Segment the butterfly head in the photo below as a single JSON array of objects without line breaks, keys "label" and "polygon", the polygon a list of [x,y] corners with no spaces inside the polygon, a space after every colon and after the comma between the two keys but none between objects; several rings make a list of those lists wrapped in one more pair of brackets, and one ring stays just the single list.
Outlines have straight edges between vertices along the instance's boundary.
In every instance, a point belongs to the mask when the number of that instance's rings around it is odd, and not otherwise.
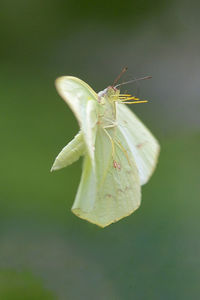
[{"label": "butterfly head", "polygon": [[108,86],[107,88],[102,91],[99,92],[98,95],[99,102],[102,102],[101,98],[102,98],[106,99],[111,102],[119,102],[128,104],[139,103],[145,103],[149,101],[145,100],[141,100],[137,97],[133,96],[130,94],[120,94],[120,90],[115,86]]},{"label": "butterfly head", "polygon": [[105,98],[110,101],[117,101],[119,99],[120,91],[120,90],[115,87],[112,86],[108,86],[107,88],[102,91],[101,90],[98,94],[99,101],[102,97]]}]

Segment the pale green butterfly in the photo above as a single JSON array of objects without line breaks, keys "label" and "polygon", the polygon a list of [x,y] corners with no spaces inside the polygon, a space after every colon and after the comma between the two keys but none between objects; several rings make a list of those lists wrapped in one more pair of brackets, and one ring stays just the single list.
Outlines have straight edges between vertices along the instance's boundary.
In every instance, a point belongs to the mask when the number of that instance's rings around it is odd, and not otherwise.
[{"label": "pale green butterfly", "polygon": [[157,141],[150,132],[128,107],[124,103],[139,103],[148,101],[139,101],[139,99],[126,94],[120,94],[118,86],[110,86],[97,94],[90,86],[83,81],[75,77],[69,76],[64,76],[56,79],[56,86],[57,90],[60,95],[70,107],[74,113],[80,125],[80,130],[71,142],[63,148],[56,158],[51,170],[58,170],[71,164],[80,158],[80,156],[84,156],[82,175],[75,201],[72,207],[72,211],[75,215],[99,226],[104,227],[129,215],[139,207],[141,200],[141,186],[147,182],[152,174],[155,168],[159,152],[159,145]]}]

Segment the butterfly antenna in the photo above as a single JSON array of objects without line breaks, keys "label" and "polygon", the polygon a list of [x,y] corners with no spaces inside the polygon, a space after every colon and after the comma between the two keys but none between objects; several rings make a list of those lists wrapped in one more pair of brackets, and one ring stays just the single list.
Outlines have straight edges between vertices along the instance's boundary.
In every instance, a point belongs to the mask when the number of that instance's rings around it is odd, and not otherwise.
[{"label": "butterfly antenna", "polygon": [[151,76],[148,76],[144,77],[135,79],[125,82],[119,84],[114,86],[114,88],[116,88],[123,85],[135,82],[142,80],[150,79],[153,77]]},{"label": "butterfly antenna", "polygon": [[115,87],[117,86],[115,86],[116,84],[125,72],[127,71],[128,67],[124,67],[120,73],[115,80],[112,86]]}]

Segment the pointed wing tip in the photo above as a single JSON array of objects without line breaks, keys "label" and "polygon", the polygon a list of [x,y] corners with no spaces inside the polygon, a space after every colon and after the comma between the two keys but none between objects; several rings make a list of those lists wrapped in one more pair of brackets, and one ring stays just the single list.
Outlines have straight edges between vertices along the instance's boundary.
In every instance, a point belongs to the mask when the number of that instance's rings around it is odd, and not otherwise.
[{"label": "pointed wing tip", "polygon": [[63,82],[68,79],[73,77],[71,76],[61,76],[57,78],[56,77],[55,84],[57,90],[58,90]]},{"label": "pointed wing tip", "polygon": [[67,79],[68,76],[63,76],[56,78],[55,83],[56,89],[58,90],[62,82]]},{"label": "pointed wing tip", "polygon": [[88,223],[96,225],[101,228],[105,228],[107,226],[111,224],[109,223],[110,224],[105,224],[99,223],[89,218],[83,214],[82,213],[81,209],[79,208],[73,208],[73,206],[71,210],[73,214],[81,219],[82,219],[88,222]]},{"label": "pointed wing tip", "polygon": [[126,214],[115,219],[110,220],[106,222],[100,222],[90,218],[90,217],[87,216],[81,213],[83,212],[79,209],[81,208],[72,208],[71,211],[78,217],[88,222],[98,226],[98,227],[102,228],[102,229],[119,221],[124,218],[129,216],[133,213],[140,207],[141,203],[141,200],[138,205],[132,210],[130,211]]},{"label": "pointed wing tip", "polygon": [[50,171],[51,172],[59,170],[61,167],[60,168],[57,164],[56,166],[56,163],[54,163],[51,168]]},{"label": "pointed wing tip", "polygon": [[50,172],[56,171],[55,170],[53,166],[52,166],[50,170]]},{"label": "pointed wing tip", "polygon": [[55,82],[55,86],[58,87],[59,84],[65,80],[73,80],[80,81],[80,79],[74,76],[68,76],[65,75],[61,76],[57,78],[56,78]]}]

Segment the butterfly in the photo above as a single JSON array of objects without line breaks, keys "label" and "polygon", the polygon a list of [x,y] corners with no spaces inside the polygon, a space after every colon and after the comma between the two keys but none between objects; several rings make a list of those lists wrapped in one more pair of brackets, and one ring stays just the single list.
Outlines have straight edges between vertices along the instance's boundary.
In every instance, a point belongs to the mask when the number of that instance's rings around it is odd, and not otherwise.
[{"label": "butterfly", "polygon": [[129,215],[139,207],[141,202],[141,186],[147,183],[155,168],[159,153],[160,147],[158,142],[152,134],[128,107],[126,104],[148,102],[145,100],[142,101],[135,97],[128,94],[120,94],[119,85],[109,86],[101,92],[97,93],[85,82],[75,77],[69,76],[64,76],[56,79],[56,87],[59,94],[69,106],[76,117],[80,126],[80,130],[71,142],[68,143],[57,156],[54,162],[51,170],[54,171],[65,167],[76,161],[83,155],[83,160],[82,175],[74,203],[72,207],[72,212],[79,217],[99,226],[104,227]]}]

